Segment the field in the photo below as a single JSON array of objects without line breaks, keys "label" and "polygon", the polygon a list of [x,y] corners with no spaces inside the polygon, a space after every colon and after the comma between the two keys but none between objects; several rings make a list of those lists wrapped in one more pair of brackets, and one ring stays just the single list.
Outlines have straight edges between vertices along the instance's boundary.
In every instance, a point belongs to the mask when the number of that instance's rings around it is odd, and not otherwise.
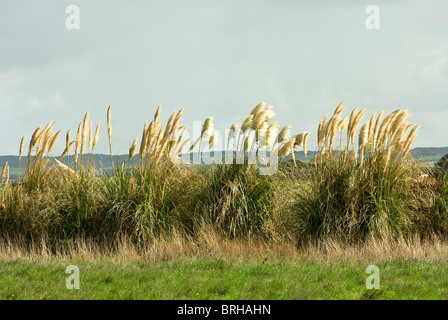
[{"label": "field", "polygon": [[[204,299],[247,300],[255,299],[259,300],[348,299],[448,299],[448,271],[446,266],[435,263],[409,260],[394,260],[377,264],[381,271],[381,288],[377,290],[367,289],[364,284],[367,275],[365,271],[366,265],[361,263],[334,261],[327,263],[322,263],[299,260],[251,260],[209,259],[130,263],[125,261],[66,261],[55,259],[41,261],[27,261],[15,260],[1,263],[1,280],[0,299],[30,299],[37,300],[80,299],[119,299],[134,300],[138,299],[189,300]],[[70,264],[76,264],[81,270],[80,290],[67,290],[65,286],[65,268]]]},{"label": "field", "polygon": [[[35,129],[26,150],[24,137],[20,144],[16,179],[12,180],[8,163],[3,165],[0,195],[0,232],[1,296],[5,299],[447,299],[447,292],[448,178],[443,161],[426,163],[416,160],[410,149],[420,126],[406,122],[409,112],[400,109],[388,115],[367,112],[356,108],[345,117],[343,103],[338,105],[331,117],[326,117],[317,125],[317,150],[308,153],[307,144],[310,132],[291,133],[290,125],[279,129],[271,106],[259,102],[241,123],[233,123],[224,141],[233,158],[209,164],[179,163],[184,154],[207,150],[211,159],[218,140],[211,116],[205,119],[200,136],[194,140],[184,138],[187,127],[180,124],[184,109],[173,112],[164,125],[159,106],[152,121],[144,124],[141,138],[133,141],[128,155],[117,160],[112,147],[111,106],[107,111],[106,129],[110,152],[110,171],[95,166],[94,151],[99,138],[100,124],[91,125],[88,111],[79,125],[75,140],[67,130],[65,148],[56,159],[53,148],[62,131],[53,132],[54,122]],[[82,271],[81,290],[69,291],[64,286],[65,266],[75,263]],[[381,271],[381,288],[373,291],[365,287],[366,267],[373,264]],[[303,158],[295,156],[300,148]]]}]

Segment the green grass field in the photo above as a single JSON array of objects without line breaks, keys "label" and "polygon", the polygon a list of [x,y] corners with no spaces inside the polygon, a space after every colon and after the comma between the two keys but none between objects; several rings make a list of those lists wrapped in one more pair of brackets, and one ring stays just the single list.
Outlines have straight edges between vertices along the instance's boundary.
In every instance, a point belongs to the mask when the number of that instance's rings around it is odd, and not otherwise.
[{"label": "green grass field", "polygon": [[[369,274],[364,273],[368,263],[337,260],[328,263],[295,259],[277,259],[264,261],[256,259],[219,259],[211,258],[178,260],[161,262],[129,261],[111,259],[90,261],[82,260],[63,260],[59,258],[33,261],[20,259],[0,262],[0,299],[9,299],[175,299],[193,300],[198,299],[278,299],[286,300],[295,299],[448,299],[448,267],[444,264],[414,260],[394,260],[375,263],[380,269],[380,289],[366,289],[365,282]],[[67,275],[64,270],[70,264],[79,266],[80,272],[80,289],[66,289],[65,282]]]}]

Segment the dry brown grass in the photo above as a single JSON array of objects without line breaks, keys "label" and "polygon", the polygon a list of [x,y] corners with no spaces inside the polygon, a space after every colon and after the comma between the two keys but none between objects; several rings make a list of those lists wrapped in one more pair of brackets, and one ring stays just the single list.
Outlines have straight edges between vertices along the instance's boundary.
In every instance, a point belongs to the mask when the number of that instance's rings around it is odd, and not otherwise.
[{"label": "dry brown grass", "polygon": [[448,256],[448,244],[437,238],[423,241],[416,237],[406,241],[390,241],[371,239],[361,244],[347,244],[337,240],[326,239],[315,242],[311,241],[298,249],[297,243],[291,240],[273,241],[269,242],[251,238],[230,240],[217,234],[211,227],[204,227],[195,239],[189,238],[179,234],[174,234],[169,238],[159,238],[138,246],[132,243],[129,238],[123,237],[113,242],[101,241],[95,241],[91,239],[79,237],[71,243],[58,246],[49,246],[45,240],[24,245],[22,239],[1,239],[0,244],[0,260],[7,261],[18,259],[31,260],[39,260],[51,258],[74,259],[80,259],[90,261],[106,259],[122,259],[128,261],[160,261],[191,260],[207,258],[230,259],[285,259],[289,260],[298,259],[320,262],[344,261],[359,262],[402,260],[415,260],[439,263],[446,263]]}]

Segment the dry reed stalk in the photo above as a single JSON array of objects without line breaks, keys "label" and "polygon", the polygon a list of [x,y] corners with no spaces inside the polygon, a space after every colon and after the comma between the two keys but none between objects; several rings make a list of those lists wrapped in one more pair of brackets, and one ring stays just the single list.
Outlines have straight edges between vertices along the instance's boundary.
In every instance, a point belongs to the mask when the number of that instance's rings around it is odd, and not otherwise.
[{"label": "dry reed stalk", "polygon": [[89,112],[87,111],[84,117],[83,124],[82,124],[81,143],[81,148],[80,152],[81,156],[81,164],[82,162],[82,156],[85,150],[86,142],[87,138],[88,128]]},{"label": "dry reed stalk", "polygon": [[37,137],[39,134],[41,127],[41,125],[39,125],[35,130],[32,135],[30,142],[30,149],[35,146],[35,145],[37,141]]},{"label": "dry reed stalk", "polygon": [[159,119],[161,111],[161,105],[159,105],[154,116],[154,122],[156,123]]},{"label": "dry reed stalk", "polygon": [[38,159],[42,157],[47,149],[52,130],[54,126],[54,122],[52,125],[51,120],[47,125],[39,134],[36,139],[37,139],[37,144],[36,154],[35,158]]},{"label": "dry reed stalk", "polygon": [[382,147],[386,146],[386,142],[388,135],[390,131],[390,126],[392,122],[393,122],[395,117],[402,110],[398,109],[400,110],[396,110],[387,116],[386,117],[381,124],[379,129],[378,132],[377,141],[378,147]]},{"label": "dry reed stalk", "polygon": [[364,153],[365,147],[368,142],[369,122],[366,122],[361,128],[358,138],[358,146],[360,149],[360,166],[362,166],[364,162]]},{"label": "dry reed stalk", "polygon": [[51,140],[52,138],[52,134],[51,129],[47,129],[45,136],[42,139],[42,147],[39,151],[40,158],[42,158],[47,151]]},{"label": "dry reed stalk", "polygon": [[141,142],[139,150],[139,162],[141,161],[142,157],[144,157],[146,153],[147,143],[147,141],[149,134],[147,127],[147,121],[145,121],[144,127],[143,129]]},{"label": "dry reed stalk", "polygon": [[399,111],[390,126],[391,130],[389,134],[390,136],[395,135],[395,134],[397,131],[405,121],[405,120],[410,114],[406,111],[408,110],[401,110],[400,113]]},{"label": "dry reed stalk", "polygon": [[157,132],[158,131],[155,131],[156,124],[153,119],[153,121],[151,121],[146,131],[145,137],[145,141],[146,145],[144,148],[145,152],[145,156],[150,152],[152,143]]},{"label": "dry reed stalk", "polygon": [[107,112],[107,127],[109,143],[110,155],[112,168],[112,172],[113,176],[115,172],[114,168],[114,165],[112,152],[111,141],[112,132],[111,119],[111,105],[109,105]]},{"label": "dry reed stalk", "polygon": [[128,160],[132,158],[134,156],[136,148],[136,146],[138,138],[135,138],[133,141],[133,142],[129,150],[129,156]]},{"label": "dry reed stalk", "polygon": [[376,114],[376,111],[374,111],[369,121],[368,134],[367,140],[368,140],[367,146],[369,149],[373,148],[374,134],[374,122]]},{"label": "dry reed stalk", "polygon": [[35,140],[36,138],[36,143],[39,143],[41,141],[42,137],[46,135],[47,131],[49,130],[51,125],[51,120],[44,128],[44,129],[37,134]]},{"label": "dry reed stalk", "polygon": [[189,149],[189,152],[196,148],[196,146],[197,148],[201,140],[201,136],[200,135],[194,143],[193,143]]},{"label": "dry reed stalk", "polygon": [[92,152],[95,147],[96,147],[99,137],[100,121],[99,121],[96,127],[96,128],[93,141],[92,148]]},{"label": "dry reed stalk", "polygon": [[155,152],[156,152],[156,155],[155,162],[158,163],[162,156],[165,155],[166,151],[166,148],[168,144],[169,140],[170,139],[164,138],[162,138],[161,142],[158,146]]},{"label": "dry reed stalk", "polygon": [[24,144],[25,136],[23,136],[20,143],[19,152],[19,162],[22,156],[23,148]]},{"label": "dry reed stalk", "polygon": [[178,129],[182,128],[182,130],[178,138],[176,144],[175,142],[175,147],[177,147],[182,141],[186,132],[187,127],[186,125],[181,127]]},{"label": "dry reed stalk", "polygon": [[89,136],[88,151],[90,152],[92,151],[93,141],[92,122],[91,124],[90,122],[89,129]]},{"label": "dry reed stalk", "polygon": [[303,147],[304,155],[306,158],[307,154],[307,142],[310,132],[306,132],[306,133],[303,139]]},{"label": "dry reed stalk", "polygon": [[330,121],[331,121],[331,125],[329,125],[328,129],[328,133],[325,134],[327,135],[329,142],[329,146],[328,148],[331,152],[333,149],[333,145],[339,131],[339,125],[342,120],[340,120],[340,114],[335,114],[337,115],[334,115]]},{"label": "dry reed stalk", "polygon": [[70,143],[71,129],[69,129],[66,134],[66,148],[67,150]]},{"label": "dry reed stalk", "polygon": [[79,146],[81,137],[82,123],[79,123],[78,127],[77,134],[75,141],[75,152],[74,156],[75,166],[77,166],[79,151]]},{"label": "dry reed stalk", "polygon": [[163,142],[162,141],[163,137],[162,136],[162,132],[164,128],[164,126],[161,126],[159,129],[158,133],[157,133],[153,143],[151,147],[151,154],[149,158],[149,160],[153,159],[154,157],[158,157],[158,154],[160,150],[160,146],[161,146]]},{"label": "dry reed stalk", "polygon": [[159,131],[155,133],[154,138],[149,145],[147,149],[148,161],[148,163],[153,159],[156,152],[157,152],[157,148],[159,143],[159,141],[161,138],[161,132],[163,131],[163,127],[161,127],[157,130]]},{"label": "dry reed stalk", "polygon": [[76,141],[73,141],[69,143],[64,150],[60,157],[60,159],[62,159],[67,155],[70,150],[70,149],[75,142]]},{"label": "dry reed stalk", "polygon": [[361,109],[356,115],[353,120],[353,122],[351,126],[350,139],[352,143],[352,146],[354,146],[354,142],[356,131],[362,119],[365,115],[365,109]]},{"label": "dry reed stalk", "polygon": [[382,117],[384,113],[384,111],[381,111],[377,118],[375,122],[373,133],[374,145],[374,149],[376,146],[377,136],[379,125],[381,121]]},{"label": "dry reed stalk", "polygon": [[323,134],[324,136],[324,131],[327,115],[320,121],[320,122],[318,126],[318,137],[317,135],[318,140],[318,144],[319,148],[322,148],[324,145],[323,141],[324,139]]},{"label": "dry reed stalk", "polygon": [[334,112],[335,115],[339,115],[342,114],[342,113],[345,108],[343,106],[344,102],[341,102],[337,107]]},{"label": "dry reed stalk", "polygon": [[399,149],[399,146],[403,139],[408,129],[408,125],[410,125],[406,122],[403,122],[393,135],[391,144],[397,149]]},{"label": "dry reed stalk", "polygon": [[172,150],[176,146],[178,137],[180,137],[179,132],[181,129],[182,128],[177,128],[173,130],[172,130],[170,134],[168,146],[168,152]]},{"label": "dry reed stalk", "polygon": [[403,155],[406,156],[408,155],[410,148],[412,143],[415,138],[417,131],[420,127],[420,125],[417,125],[412,129],[407,138],[405,141],[405,145]]},{"label": "dry reed stalk", "polygon": [[383,170],[384,173],[387,169],[390,161],[391,151],[393,150],[389,147],[388,149],[387,147],[387,151],[385,160]]},{"label": "dry reed stalk", "polygon": [[192,138],[188,138],[187,140],[183,141],[181,145],[176,149],[176,155],[180,154],[185,147],[191,142]]},{"label": "dry reed stalk", "polygon": [[175,117],[171,130],[171,131],[176,130],[179,126],[180,121],[183,115],[183,112],[184,108],[182,108],[177,114]]},{"label": "dry reed stalk", "polygon": [[167,139],[170,134],[171,134],[172,130],[172,126],[174,121],[174,117],[176,116],[176,112],[175,110],[170,116],[165,127],[165,131],[163,135],[163,139]]},{"label": "dry reed stalk", "polygon": [[350,135],[352,131],[352,126],[356,117],[358,111],[358,107],[355,107],[352,111],[349,117],[348,127],[347,128],[347,142],[350,141]]},{"label": "dry reed stalk", "polygon": [[60,162],[59,160],[55,159],[54,158],[55,162],[59,165],[57,166],[62,169],[68,171],[66,172],[73,173],[74,175],[75,171],[73,170],[68,166]]},{"label": "dry reed stalk", "polygon": [[61,130],[59,130],[51,139],[49,143],[48,150],[47,154],[48,153],[52,150],[56,141],[58,137],[61,132]]},{"label": "dry reed stalk", "polygon": [[4,165],[2,171],[1,181],[3,184],[4,179],[5,181],[5,176],[6,168],[8,165],[8,160]]},{"label": "dry reed stalk", "polygon": [[18,178],[20,181],[20,174],[21,164],[21,160],[23,149],[24,144],[25,136],[23,136],[20,143],[19,150],[18,167]]}]

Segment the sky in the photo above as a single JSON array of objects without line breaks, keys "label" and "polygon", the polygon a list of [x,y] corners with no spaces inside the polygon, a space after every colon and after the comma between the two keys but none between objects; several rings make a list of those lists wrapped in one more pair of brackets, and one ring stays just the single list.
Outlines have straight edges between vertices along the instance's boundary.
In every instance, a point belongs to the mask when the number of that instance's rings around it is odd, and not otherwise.
[{"label": "sky", "polygon": [[[100,138],[95,153],[109,153],[105,122],[107,107],[112,104],[113,152],[119,154],[126,153],[134,138],[140,137],[145,120],[151,121],[158,105],[162,105],[162,117],[165,121],[173,111],[185,108],[181,123],[192,127],[194,122],[213,115],[216,128],[223,131],[236,121],[240,123],[261,100],[272,106],[280,125],[291,125],[292,133],[311,131],[307,149],[316,150],[317,124],[327,114],[331,114],[339,103],[344,101],[346,116],[356,107],[366,108],[367,117],[375,111],[391,112],[397,109],[406,109],[412,114],[408,120],[421,126],[413,147],[448,147],[448,23],[448,2],[442,0],[418,1],[383,1],[214,0],[106,1],[66,0],[0,0],[0,155],[18,154],[20,139],[25,135],[28,141],[37,126],[55,120],[55,131],[72,129],[73,137],[87,110],[93,123],[101,122]],[[75,5],[79,8],[80,28],[71,30],[66,27],[68,5]],[[379,10],[379,29],[367,29],[367,5],[376,5]],[[55,153],[61,153],[66,143],[62,135],[55,147]]]}]

